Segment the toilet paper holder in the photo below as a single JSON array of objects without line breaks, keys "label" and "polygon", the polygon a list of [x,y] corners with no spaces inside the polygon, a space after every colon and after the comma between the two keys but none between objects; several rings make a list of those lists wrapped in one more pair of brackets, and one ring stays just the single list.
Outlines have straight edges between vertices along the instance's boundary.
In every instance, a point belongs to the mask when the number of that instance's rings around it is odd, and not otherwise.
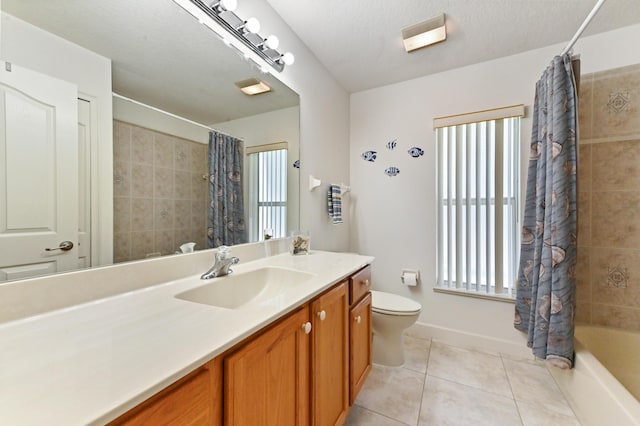
[{"label": "toilet paper holder", "polygon": [[401,275],[401,280],[403,284],[408,285],[415,286],[418,282],[420,279],[420,274],[419,270],[403,269]]}]

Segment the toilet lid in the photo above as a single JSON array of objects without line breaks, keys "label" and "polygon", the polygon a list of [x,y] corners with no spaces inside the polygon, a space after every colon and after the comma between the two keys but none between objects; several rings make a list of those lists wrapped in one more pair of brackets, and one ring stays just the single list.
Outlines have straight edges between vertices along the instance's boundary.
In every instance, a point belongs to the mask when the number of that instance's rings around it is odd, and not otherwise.
[{"label": "toilet lid", "polygon": [[376,312],[400,315],[409,315],[419,313],[421,310],[421,305],[413,300],[408,298],[390,293],[378,291],[371,291],[372,295],[372,310]]}]

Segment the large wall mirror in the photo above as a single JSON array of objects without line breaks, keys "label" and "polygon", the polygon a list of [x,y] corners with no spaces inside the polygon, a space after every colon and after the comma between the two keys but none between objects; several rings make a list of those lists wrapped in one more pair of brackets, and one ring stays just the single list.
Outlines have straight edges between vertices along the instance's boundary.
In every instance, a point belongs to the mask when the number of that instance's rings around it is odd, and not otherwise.
[{"label": "large wall mirror", "polygon": [[[2,0],[0,107],[0,217],[0,282],[83,268],[208,248],[211,225],[208,217],[212,202],[210,197],[209,142],[211,130],[242,141],[242,194],[246,242],[282,237],[299,227],[299,96],[230,45],[171,0],[56,0],[44,1]],[[262,80],[272,91],[256,96],[244,95],[234,83],[249,79]]]}]

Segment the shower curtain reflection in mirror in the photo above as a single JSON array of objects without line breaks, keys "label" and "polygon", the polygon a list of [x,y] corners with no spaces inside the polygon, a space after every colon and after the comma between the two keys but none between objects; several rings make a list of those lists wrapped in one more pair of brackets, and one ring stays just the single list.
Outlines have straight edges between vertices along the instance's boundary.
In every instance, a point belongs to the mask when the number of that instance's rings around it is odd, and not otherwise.
[{"label": "shower curtain reflection in mirror", "polygon": [[243,176],[243,144],[242,140],[212,130],[209,137],[209,194],[210,206],[208,214],[207,241],[209,249],[224,245],[234,245],[248,242],[245,225],[242,176]]}]

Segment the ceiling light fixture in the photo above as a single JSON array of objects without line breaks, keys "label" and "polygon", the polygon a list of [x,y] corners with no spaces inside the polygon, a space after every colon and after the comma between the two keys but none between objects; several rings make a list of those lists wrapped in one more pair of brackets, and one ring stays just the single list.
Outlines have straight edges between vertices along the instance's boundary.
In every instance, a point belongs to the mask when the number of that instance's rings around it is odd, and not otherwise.
[{"label": "ceiling light fixture", "polygon": [[402,34],[405,51],[410,52],[446,40],[445,14],[443,13],[435,17],[411,26],[402,29]]},{"label": "ceiling light fixture", "polygon": [[264,50],[267,49],[277,49],[279,45],[279,41],[278,37],[274,35],[270,35],[261,43],[257,46]]},{"label": "ceiling light fixture", "polygon": [[219,1],[215,1],[209,2],[211,4],[208,6],[220,12],[229,11],[234,11],[237,7],[237,0],[221,0]]},{"label": "ceiling light fixture", "polygon": [[257,34],[260,30],[260,23],[257,18],[252,17],[247,20],[240,26],[235,29],[243,34],[243,35],[247,33]]},{"label": "ceiling light fixture", "polygon": [[259,35],[260,27],[259,21],[253,17],[246,20],[241,19],[234,11],[237,6],[237,0],[190,0],[191,3],[196,6],[214,21],[225,29],[273,68],[279,72],[283,71],[285,65],[290,65],[294,63],[295,59],[292,53],[287,52],[282,54],[276,50],[279,45],[279,41],[277,37],[272,35],[266,38],[266,39]]},{"label": "ceiling light fixture", "polygon": [[271,91],[271,88],[265,83],[255,78],[251,78],[234,83],[244,93],[251,96],[269,92]]},{"label": "ceiling light fixture", "polygon": [[286,65],[291,65],[295,62],[295,58],[294,55],[289,52],[285,52],[287,53],[282,54],[280,58],[277,61]]}]

